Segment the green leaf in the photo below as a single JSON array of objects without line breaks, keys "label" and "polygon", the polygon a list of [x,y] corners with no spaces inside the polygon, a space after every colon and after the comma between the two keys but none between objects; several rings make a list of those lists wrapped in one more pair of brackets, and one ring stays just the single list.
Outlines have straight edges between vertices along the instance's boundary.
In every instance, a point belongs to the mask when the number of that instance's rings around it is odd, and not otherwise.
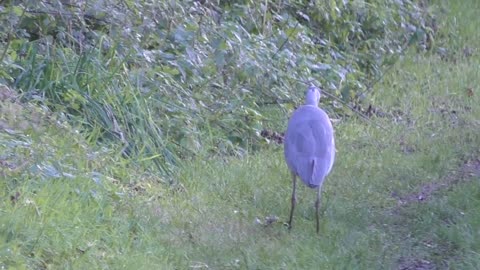
[{"label": "green leaf", "polygon": [[21,6],[13,6],[12,9],[13,13],[18,16],[20,17],[23,13],[24,12],[24,8]]}]

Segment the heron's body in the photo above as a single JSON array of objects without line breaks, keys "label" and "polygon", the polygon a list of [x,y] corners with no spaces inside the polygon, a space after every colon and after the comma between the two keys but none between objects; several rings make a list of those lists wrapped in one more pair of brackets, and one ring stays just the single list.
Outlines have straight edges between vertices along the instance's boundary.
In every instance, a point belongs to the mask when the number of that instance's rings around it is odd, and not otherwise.
[{"label": "heron's body", "polygon": [[329,118],[325,112],[318,107],[318,103],[320,98],[320,91],[315,87],[310,87],[307,91],[305,104],[297,109],[290,118],[285,136],[284,145],[284,152],[287,165],[292,174],[293,187],[292,198],[292,206],[290,216],[289,225],[291,228],[294,207],[296,202],[295,194],[296,184],[296,176],[299,176],[308,187],[317,189],[316,213],[317,215],[317,233],[319,230],[319,218],[320,190],[324,180],[331,170],[334,162],[335,152],[334,134],[332,125]]},{"label": "heron's body", "polygon": [[304,183],[311,188],[316,188],[321,186],[323,181],[330,171],[333,165],[335,152],[333,133],[333,129],[329,119],[326,113],[318,107],[310,105],[304,105],[295,111],[290,119],[285,137],[285,156],[286,162],[291,172],[299,176]]}]

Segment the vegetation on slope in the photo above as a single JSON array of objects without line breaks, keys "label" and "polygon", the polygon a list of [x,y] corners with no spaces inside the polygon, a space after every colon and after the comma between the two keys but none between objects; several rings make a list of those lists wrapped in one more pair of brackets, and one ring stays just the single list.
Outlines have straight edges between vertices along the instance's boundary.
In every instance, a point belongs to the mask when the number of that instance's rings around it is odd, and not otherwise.
[{"label": "vegetation on slope", "polygon": [[[218,154],[242,154],[246,150],[259,148],[263,141],[260,135],[261,128],[269,123],[271,108],[287,110],[301,99],[306,84],[313,82],[344,101],[356,103],[364,99],[385,68],[392,66],[402,51],[410,45],[431,49],[436,24],[428,6],[410,1],[332,1],[317,4],[307,1],[186,1],[175,1],[12,1],[2,5],[2,68],[2,83],[20,91],[23,101],[34,101],[66,114],[73,122],[82,124],[81,130],[90,142],[112,143],[127,155],[148,166],[153,162],[157,171],[167,177],[182,159],[201,153]],[[350,109],[343,109],[341,104],[330,99],[329,103],[336,106],[339,113],[351,114]]]}]

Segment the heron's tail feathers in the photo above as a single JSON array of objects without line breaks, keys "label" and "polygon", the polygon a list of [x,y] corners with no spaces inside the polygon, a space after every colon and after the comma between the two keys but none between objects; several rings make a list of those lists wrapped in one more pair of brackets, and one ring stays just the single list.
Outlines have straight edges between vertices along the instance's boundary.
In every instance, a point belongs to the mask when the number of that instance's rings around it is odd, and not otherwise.
[{"label": "heron's tail feathers", "polygon": [[326,170],[325,162],[322,162],[322,160],[318,158],[313,158],[308,164],[306,179],[305,184],[311,188],[316,188],[322,185],[323,182],[326,175],[325,168]]}]

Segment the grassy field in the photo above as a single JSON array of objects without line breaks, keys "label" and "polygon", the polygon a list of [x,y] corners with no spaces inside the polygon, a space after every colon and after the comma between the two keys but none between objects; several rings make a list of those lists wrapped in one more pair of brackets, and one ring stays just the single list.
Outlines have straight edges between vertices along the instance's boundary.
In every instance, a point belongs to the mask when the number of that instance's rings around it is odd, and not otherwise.
[{"label": "grassy field", "polygon": [[[283,147],[272,144],[267,150],[238,158],[198,159],[183,165],[177,186],[166,186],[159,177],[132,166],[113,150],[89,147],[80,134],[61,117],[34,106],[18,106],[2,101],[1,114],[2,123],[9,128],[0,134],[1,163],[0,202],[0,269],[448,269],[480,269],[480,97],[480,35],[477,28],[480,3],[473,1],[451,1],[447,6],[449,15],[439,24],[443,49],[439,52],[420,53],[409,51],[376,87],[370,103],[379,110],[368,122],[356,118],[342,119],[336,123],[337,161],[323,188],[320,235],[315,234],[314,192],[300,185],[293,229],[289,232],[284,224],[289,215],[291,182],[283,157]],[[278,116],[286,126],[287,115]]]}]

